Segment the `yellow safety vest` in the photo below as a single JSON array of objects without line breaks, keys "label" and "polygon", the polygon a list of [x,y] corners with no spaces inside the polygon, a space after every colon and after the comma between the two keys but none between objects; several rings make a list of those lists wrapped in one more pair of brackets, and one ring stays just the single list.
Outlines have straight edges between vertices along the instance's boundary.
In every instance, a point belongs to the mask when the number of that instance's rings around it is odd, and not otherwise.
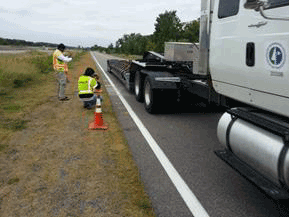
[{"label": "yellow safety vest", "polygon": [[81,76],[80,77],[78,81],[78,87],[79,95],[84,94],[93,94],[93,89],[97,87],[98,85],[97,81],[93,78],[89,76],[83,75]]},{"label": "yellow safety vest", "polygon": [[59,56],[63,54],[62,53],[61,51],[57,49],[53,54],[53,66],[54,70],[64,72],[68,72],[68,68],[67,64],[63,62],[64,61],[58,59]]}]

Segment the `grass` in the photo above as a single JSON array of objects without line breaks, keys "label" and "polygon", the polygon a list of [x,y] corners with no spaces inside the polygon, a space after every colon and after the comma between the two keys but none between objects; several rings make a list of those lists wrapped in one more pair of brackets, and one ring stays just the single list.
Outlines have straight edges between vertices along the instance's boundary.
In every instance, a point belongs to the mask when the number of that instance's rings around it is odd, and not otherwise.
[{"label": "grass", "polygon": [[4,150],[6,150],[4,149],[8,147],[8,145],[0,144],[0,152]]},{"label": "grass", "polygon": [[19,178],[15,177],[11,179],[6,183],[9,185],[11,185],[15,183],[19,182]]},{"label": "grass", "polygon": [[[144,186],[140,178],[138,169],[132,157],[131,152],[110,102],[109,97],[103,84],[103,119],[109,126],[108,131],[87,131],[88,123],[94,119],[94,110],[84,110],[77,96],[77,81],[79,76],[88,66],[97,70],[89,53],[74,54],[73,63],[69,66],[71,79],[66,91],[71,100],[67,102],[59,102],[56,97],[55,87],[56,85],[52,71],[47,72],[36,67],[39,58],[50,59],[49,55],[34,53],[29,53],[25,55],[15,55],[8,58],[0,56],[0,70],[5,77],[1,80],[0,95],[0,216],[93,216],[97,215],[113,217],[118,216],[131,216],[142,217],[155,216],[149,198],[144,190]],[[4,61],[17,64],[10,68],[9,63],[6,68],[1,65]],[[23,83],[15,87],[14,80],[22,80]],[[23,68],[30,69],[29,71],[23,70]],[[24,80],[30,78],[33,80]]]},{"label": "grass", "polygon": [[[0,141],[4,141],[13,136],[14,132],[16,131],[25,129],[28,121],[25,116],[27,112],[31,110],[40,103],[45,100],[45,94],[50,94],[40,87],[48,80],[48,81],[52,80],[52,73],[50,73],[48,77],[42,73],[40,69],[37,68],[36,59],[40,60],[49,59],[49,55],[44,53],[32,52],[15,55],[1,55],[0,58],[0,126]],[[47,70],[51,71],[51,67],[47,66]]]},{"label": "grass", "polygon": [[[27,121],[25,115],[39,105],[45,103],[49,98],[55,94],[55,87],[55,79],[52,66],[52,56],[42,52],[33,51],[15,55],[6,55],[0,56],[0,121],[1,119],[0,128],[5,128],[12,131],[24,129]],[[74,58],[79,59],[80,53],[74,54]],[[0,139],[1,141],[1,134]]]},{"label": "grass", "polygon": [[[111,162],[106,169],[115,177],[117,177],[117,182],[110,184],[113,186],[117,184],[121,195],[119,200],[123,202],[122,206],[123,205],[126,212],[125,212],[124,216],[144,216],[142,215],[154,216],[153,211],[149,197],[145,193],[143,184],[139,177],[139,172],[137,167],[134,162],[129,148],[126,141],[123,136],[122,131],[118,126],[117,119],[113,111],[109,108],[110,109],[106,110],[104,118],[109,122],[113,123],[117,123],[117,125],[112,124],[109,131],[105,135],[105,143],[104,152]],[[108,97],[105,93],[104,98]]]},{"label": "grass", "polygon": [[[4,110],[16,110],[13,108],[17,108],[19,110],[24,107],[28,109],[36,105],[29,98],[23,96],[27,96],[27,91],[32,98],[37,97],[37,100],[46,93],[41,92],[41,87],[47,78],[47,76],[43,75],[38,67],[38,61],[42,60],[49,59],[49,55],[43,53],[39,54],[30,52],[32,53],[28,53],[16,55],[1,56],[0,61],[0,98],[1,102],[0,107],[0,111],[3,115]],[[47,66],[46,70],[52,71],[51,67]],[[53,79],[50,75],[48,79]],[[16,103],[18,100],[19,104]],[[39,93],[41,94],[39,97]]]},{"label": "grass", "polygon": [[21,130],[26,128],[26,123],[30,121],[29,120],[15,119],[14,119],[5,118],[1,120],[1,122],[0,127],[3,128],[8,129],[14,131]]}]

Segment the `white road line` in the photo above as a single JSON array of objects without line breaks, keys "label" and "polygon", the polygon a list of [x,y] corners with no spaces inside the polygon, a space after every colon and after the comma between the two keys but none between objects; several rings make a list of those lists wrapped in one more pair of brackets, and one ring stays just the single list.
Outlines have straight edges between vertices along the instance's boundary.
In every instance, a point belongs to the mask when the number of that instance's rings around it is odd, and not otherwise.
[{"label": "white road line", "polygon": [[118,90],[96,59],[92,52],[91,53],[92,57],[102,71],[106,78],[114,89],[117,94],[130,115],[137,126],[153,151],[159,161],[165,170],[171,180],[180,194],[187,206],[190,210],[194,217],[210,217],[206,211],[193,193],[182,178],[174,167],[151,135],[144,125]]}]

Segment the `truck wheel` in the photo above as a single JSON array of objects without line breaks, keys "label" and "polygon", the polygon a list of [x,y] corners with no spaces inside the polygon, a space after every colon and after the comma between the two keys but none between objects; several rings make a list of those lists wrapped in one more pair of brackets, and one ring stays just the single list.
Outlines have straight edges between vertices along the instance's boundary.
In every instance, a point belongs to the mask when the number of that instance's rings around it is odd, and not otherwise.
[{"label": "truck wheel", "polygon": [[141,75],[139,71],[137,71],[135,75],[134,87],[135,97],[138,102],[143,102],[144,98],[143,93],[143,87],[141,79]]},{"label": "truck wheel", "polygon": [[144,106],[147,112],[152,113],[156,113],[156,112],[158,108],[158,94],[156,90],[152,89],[152,85],[149,77],[147,76],[144,83]]}]

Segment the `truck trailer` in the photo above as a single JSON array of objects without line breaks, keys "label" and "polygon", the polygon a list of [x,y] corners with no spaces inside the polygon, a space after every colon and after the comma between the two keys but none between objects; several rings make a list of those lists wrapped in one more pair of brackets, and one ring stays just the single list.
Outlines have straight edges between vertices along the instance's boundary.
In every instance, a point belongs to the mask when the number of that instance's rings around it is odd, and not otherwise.
[{"label": "truck trailer", "polygon": [[170,103],[182,101],[184,95],[188,95],[193,99],[200,96],[208,105],[226,107],[227,109],[220,119],[217,128],[218,139],[225,149],[215,151],[216,155],[242,175],[274,199],[289,199],[289,193],[289,61],[289,0],[201,0],[201,9],[199,43],[166,42],[164,54],[157,53],[152,51],[145,52],[142,59],[133,61],[112,59],[107,61],[107,70],[118,77],[129,90],[133,92],[137,101],[144,102],[145,109],[150,113],[158,112],[165,99],[169,99]]}]

